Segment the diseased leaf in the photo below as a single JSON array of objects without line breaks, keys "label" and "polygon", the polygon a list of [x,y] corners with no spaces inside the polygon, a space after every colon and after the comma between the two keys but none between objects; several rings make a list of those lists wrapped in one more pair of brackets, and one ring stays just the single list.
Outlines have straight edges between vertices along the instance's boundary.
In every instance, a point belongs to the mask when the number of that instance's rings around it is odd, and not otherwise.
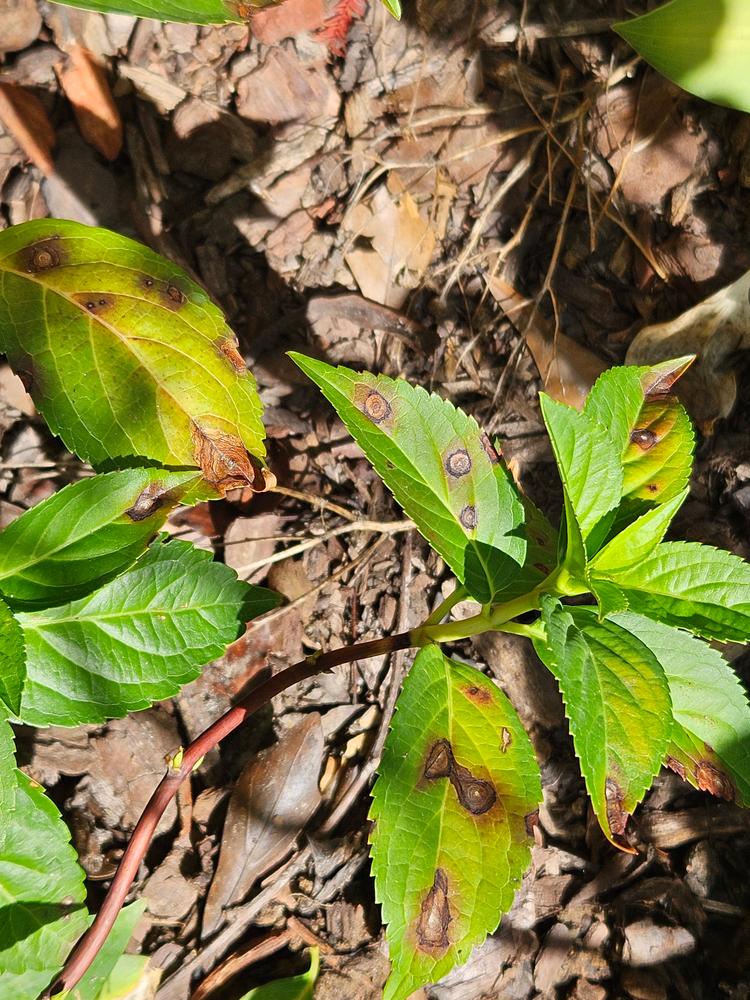
[{"label": "diseased leaf", "polygon": [[663,542],[633,565],[616,571],[597,568],[597,576],[613,581],[627,597],[630,610],[673,626],[685,628],[706,638],[728,641],[746,642],[750,633],[750,564],[729,552],[698,543],[684,542]]},{"label": "diseased leaf", "polygon": [[447,401],[405,381],[334,366],[296,354],[289,355],[320,388],[389,489],[425,537],[479,602],[490,603],[511,582],[524,560],[526,544],[522,531],[523,509],[510,477],[491,444],[473,419]]},{"label": "diseased leaf", "polygon": [[541,411],[549,434],[561,479],[589,554],[594,553],[606,534],[611,514],[620,503],[622,485],[622,470],[612,449],[605,429],[585,413],[581,413],[564,404],[556,402],[544,394],[540,394]]},{"label": "diseased leaf", "polygon": [[24,1000],[37,997],[59,970],[71,947],[86,927],[88,916],[85,907],[84,873],[69,842],[70,834],[56,807],[45,795],[41,788],[20,772],[16,772],[17,785],[14,811],[3,819],[6,829],[5,843],[0,847],[0,1000]]},{"label": "diseased leaf", "polygon": [[746,0],[672,0],[652,11],[634,19],[617,23],[612,26],[640,55],[665,76],[691,93],[718,104],[750,112],[750,84],[747,77],[748,55],[750,51],[750,17]]},{"label": "diseased leaf", "polygon": [[371,849],[377,899],[381,904],[392,967],[383,1000],[402,1000],[427,982],[435,982],[459,963],[496,927],[501,914],[509,908],[529,858],[527,821],[541,800],[539,772],[528,737],[508,699],[487,677],[467,665],[449,660],[436,645],[421,649],[403,686],[373,791]]},{"label": "diseased leaf", "polygon": [[220,310],[211,303],[206,293],[176,266],[136,242],[113,233],[74,222],[48,219],[31,221],[0,232],[0,345],[50,426],[71,450],[96,467],[109,463],[174,466],[200,468],[209,490],[219,494],[236,485],[264,488],[261,461],[265,454],[260,402],[255,385]]},{"label": "diseased leaf", "polygon": [[66,1000],[99,1000],[100,992],[125,950],[135,929],[136,924],[146,909],[146,900],[137,900],[123,908],[118,915],[114,925],[92,963],[79,982],[66,997]]},{"label": "diseased leaf", "polygon": [[593,577],[603,574],[615,574],[637,564],[651,553],[662,540],[670,523],[687,496],[687,489],[669,501],[651,509],[628,525],[596,554],[590,564],[590,569]]},{"label": "diseased leaf", "polygon": [[197,472],[171,472],[161,469],[130,469],[87,478],[65,487],[12,522],[0,535],[0,590],[6,597],[27,602],[54,604],[94,589],[133,563],[161,527],[170,511],[199,479]]},{"label": "diseased leaf", "polygon": [[21,701],[21,694],[26,674],[24,638],[20,625],[8,606],[4,601],[0,600],[0,717],[4,717],[2,706],[4,705],[7,711],[14,714],[18,712]]},{"label": "diseased leaf", "polygon": [[675,722],[666,763],[697,788],[747,807],[750,803],[750,709],[745,691],[738,677],[719,651],[683,631],[638,615],[629,613],[615,616],[615,621],[649,647],[661,664],[669,685]]},{"label": "diseased leaf", "polygon": [[558,680],[565,705],[575,749],[594,810],[605,835],[620,848],[628,817],[639,803],[658,771],[667,749],[672,727],[669,687],[659,662],[649,648],[629,632],[612,621],[599,621],[592,609],[563,607],[556,599],[548,597],[543,600],[543,618],[546,630],[546,641],[535,640],[536,652]]},{"label": "diseased leaf", "polygon": [[249,18],[253,11],[269,5],[269,0],[185,0],[105,0],[54,0],[65,5],[96,11],[106,14],[123,14],[166,21],[184,22],[198,24],[221,24],[229,22],[240,22]]},{"label": "diseased leaf", "polygon": [[318,713],[311,713],[285,735],[281,741],[254,757],[242,773],[233,791],[224,827],[220,857],[204,909],[202,929],[204,936],[213,932],[222,922],[224,907],[241,901],[260,878],[287,856],[307,823],[320,805],[319,779],[324,757],[324,740]]},{"label": "diseased leaf", "polygon": [[310,950],[310,966],[307,972],[300,975],[270,982],[251,990],[243,996],[240,1000],[312,1000],[319,969],[319,949],[313,946]]},{"label": "diseased leaf", "polygon": [[35,725],[96,723],[150,706],[155,701],[174,695],[182,685],[198,676],[203,665],[224,652],[225,647],[242,633],[246,621],[272,608],[278,600],[270,591],[243,583],[227,566],[212,561],[210,553],[176,540],[156,543],[128,570],[85,598],[44,610],[18,614],[27,649],[27,677],[19,715],[22,720]]}]

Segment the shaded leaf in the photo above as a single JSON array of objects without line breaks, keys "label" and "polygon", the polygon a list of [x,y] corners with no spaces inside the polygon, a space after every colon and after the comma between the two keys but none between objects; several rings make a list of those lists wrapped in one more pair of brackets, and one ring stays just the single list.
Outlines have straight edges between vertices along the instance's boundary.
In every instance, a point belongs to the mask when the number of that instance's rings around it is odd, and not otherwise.
[{"label": "shaded leaf", "polygon": [[174,265],[138,243],[108,231],[62,220],[35,220],[0,232],[0,344],[51,428],[71,450],[97,467],[106,463],[145,464],[200,468],[209,488],[219,493],[238,485],[264,486],[260,463],[265,453],[260,403],[254,381],[238,351],[236,339],[205,292]]},{"label": "shaded leaf", "polygon": [[66,5],[100,12],[106,14],[123,14],[166,21],[184,22],[198,24],[221,24],[229,22],[240,22],[249,18],[253,11],[269,5],[269,0],[185,0],[104,0],[75,0],[74,4],[66,0],[55,0]]},{"label": "shaded leaf", "polygon": [[7,597],[28,602],[54,604],[94,589],[133,563],[161,527],[170,511],[199,479],[197,472],[173,472],[157,469],[130,469],[87,478],[65,487],[14,520],[0,535],[0,591]]},{"label": "shaded leaf", "polygon": [[21,772],[16,772],[18,781],[14,811],[7,817],[5,842],[0,849],[0,1000],[17,1000],[36,997],[59,970],[71,947],[86,927],[88,916],[85,907],[84,873],[69,842],[70,834],[56,807],[45,795],[42,789]]},{"label": "shaded leaf", "polygon": [[624,528],[594,556],[590,564],[592,576],[603,574],[615,574],[638,563],[647,556],[662,540],[670,523],[687,496],[689,490],[685,490],[671,500],[651,509],[636,519]]},{"label": "shaded leaf", "polygon": [[696,787],[745,806],[750,805],[750,710],[745,690],[735,672],[718,651],[685,632],[640,616],[629,613],[616,616],[615,621],[649,647],[661,664],[669,685],[675,722],[666,763]]},{"label": "shaded leaf", "polygon": [[136,924],[146,909],[146,900],[137,900],[123,908],[118,915],[114,925],[92,963],[84,974],[81,980],[69,993],[65,1000],[97,1000],[105,983],[123,954],[134,932]]},{"label": "shaded leaf", "polygon": [[522,535],[523,508],[508,474],[491,444],[473,419],[447,401],[405,381],[332,366],[294,353],[290,357],[320,387],[389,489],[425,537],[479,602],[490,603],[512,579],[524,561],[526,542]]},{"label": "shaded leaf", "polygon": [[698,543],[682,542],[662,542],[637,563],[618,571],[598,569],[596,574],[615,583],[627,597],[630,610],[673,626],[685,628],[704,637],[726,641],[746,642],[750,633],[750,564],[729,552]]},{"label": "shaded leaf", "polygon": [[541,410],[549,435],[561,479],[583,539],[590,554],[595,551],[603,539],[609,522],[605,520],[620,503],[622,484],[622,470],[610,444],[606,430],[586,413],[581,413],[564,404],[556,402],[544,394],[540,394]]},{"label": "shaded leaf", "polygon": [[270,982],[255,988],[244,994],[241,1000],[312,1000],[319,969],[319,949],[313,946],[310,950],[310,966],[307,972],[297,976]]},{"label": "shaded leaf", "polygon": [[289,853],[306,824],[318,808],[321,798],[318,782],[324,757],[324,740],[318,713],[310,713],[276,744],[254,757],[243,771],[232,794],[224,827],[219,863],[207,897],[203,918],[203,935],[209,934],[221,924],[224,907],[240,901],[258,880]]},{"label": "shaded leaf", "polygon": [[58,72],[59,83],[73,107],[77,123],[83,137],[108,160],[115,160],[122,150],[123,136],[122,121],[104,72],[89,50],[78,44],[72,44],[67,51],[67,62]]},{"label": "shaded leaf", "polygon": [[669,688],[660,663],[647,646],[613,621],[597,621],[596,612],[586,608],[564,608],[555,598],[547,597],[542,604],[546,641],[535,640],[536,652],[558,680],[565,705],[575,749],[596,816],[606,836],[619,847],[628,818],[642,798],[659,769],[667,749],[672,723]]},{"label": "shaded leaf", "polygon": [[750,52],[750,14],[745,0],[672,0],[654,10],[634,19],[614,24],[613,28],[647,61],[665,76],[693,94],[716,103],[750,112],[750,83],[747,76],[748,56]]},{"label": "shaded leaf", "polygon": [[198,676],[203,665],[224,652],[225,647],[242,633],[246,621],[274,607],[278,599],[269,591],[242,583],[228,567],[212,561],[210,553],[176,540],[154,543],[138,562],[90,596],[45,610],[18,614],[27,648],[27,677],[19,716],[26,722],[37,725],[95,723],[149,706],[152,702],[174,695],[182,685]]},{"label": "shaded leaf", "polygon": [[24,638],[20,625],[8,606],[4,601],[0,600],[0,716],[3,716],[2,705],[10,712],[14,714],[18,712],[21,701],[21,694],[26,674]]},{"label": "shaded leaf", "polygon": [[436,645],[421,649],[403,686],[373,791],[371,849],[377,899],[381,904],[392,967],[383,1000],[402,1000],[424,984],[437,981],[459,962],[496,927],[502,913],[509,908],[530,856],[526,822],[541,800],[539,771],[529,740],[509,700],[488,678],[468,665],[449,660]]}]

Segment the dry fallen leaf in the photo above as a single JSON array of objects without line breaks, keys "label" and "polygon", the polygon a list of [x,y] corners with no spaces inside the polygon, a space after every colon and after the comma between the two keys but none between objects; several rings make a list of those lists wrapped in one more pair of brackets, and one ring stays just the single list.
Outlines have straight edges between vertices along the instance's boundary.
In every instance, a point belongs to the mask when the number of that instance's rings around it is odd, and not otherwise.
[{"label": "dry fallen leaf", "polygon": [[16,141],[30,161],[49,177],[54,171],[52,152],[55,145],[55,132],[42,103],[33,93],[15,84],[3,82],[0,85],[0,121]]},{"label": "dry fallen leaf", "polygon": [[696,360],[680,381],[680,396],[705,435],[710,434],[716,421],[729,415],[736,401],[737,383],[733,363],[736,353],[750,349],[750,270],[737,280],[670,321],[648,326],[639,332],[630,346],[626,359],[629,364],[651,364],[674,357],[697,354]]},{"label": "dry fallen leaf", "polygon": [[88,50],[79,45],[73,45],[68,49],[67,60],[57,71],[60,84],[73,107],[77,123],[84,138],[107,159],[115,160],[122,149],[123,137],[123,125],[103,69]]},{"label": "dry fallen leaf", "polygon": [[594,382],[607,366],[605,362],[563,333],[557,333],[532,300],[526,299],[500,277],[492,276],[486,280],[491,293],[513,324],[522,334],[541,376],[545,392],[556,400],[581,409]]},{"label": "dry fallen leaf", "polygon": [[232,794],[224,827],[219,863],[207,897],[203,920],[203,936],[209,935],[221,924],[223,908],[243,899],[255,882],[285,857],[320,804],[319,777],[324,755],[324,742],[319,713],[311,713],[292,729],[286,732],[278,743],[254,757],[243,771]]},{"label": "dry fallen leaf", "polygon": [[321,27],[324,21],[325,10],[324,0],[287,0],[282,4],[254,13],[251,22],[252,35],[262,44],[271,45],[289,37],[293,37],[307,31],[313,31]]}]

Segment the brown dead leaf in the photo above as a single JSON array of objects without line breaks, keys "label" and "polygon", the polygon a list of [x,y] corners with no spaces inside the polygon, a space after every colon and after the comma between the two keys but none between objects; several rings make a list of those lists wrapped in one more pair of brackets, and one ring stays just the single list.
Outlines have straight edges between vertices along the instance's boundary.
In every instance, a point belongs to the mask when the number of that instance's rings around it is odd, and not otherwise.
[{"label": "brown dead leaf", "polygon": [[77,44],[69,48],[66,62],[57,69],[58,78],[61,86],[72,105],[79,128],[84,138],[107,159],[115,160],[122,149],[123,137],[123,125],[103,69],[95,60],[91,52]]},{"label": "brown dead leaf", "polygon": [[240,901],[260,878],[283,859],[293,847],[297,838],[319,806],[321,799],[318,782],[324,754],[324,743],[319,713],[311,713],[285,735],[281,741],[256,756],[243,771],[232,794],[225,824],[218,867],[210,888],[203,917],[203,936],[209,935],[221,924],[223,908]]},{"label": "brown dead leaf", "polygon": [[671,358],[692,354],[698,355],[696,360],[680,380],[680,395],[686,406],[705,434],[711,434],[716,421],[729,415],[737,398],[736,374],[732,363],[738,352],[750,350],[750,270],[737,280],[670,321],[648,326],[641,330],[630,345],[626,359],[629,364],[652,364]]},{"label": "brown dead leaf", "polygon": [[324,0],[286,0],[282,5],[256,12],[251,19],[252,33],[257,40],[266,45],[271,45],[289,37],[293,37],[306,31],[314,31],[323,25],[325,14]]},{"label": "brown dead leaf", "polygon": [[0,85],[0,120],[31,162],[40,169],[45,176],[49,176],[55,171],[52,155],[56,140],[54,129],[41,102],[33,93],[15,84],[3,82]]},{"label": "brown dead leaf", "polygon": [[240,116],[248,120],[276,124],[295,121],[310,122],[328,121],[338,115],[340,100],[339,92],[325,62],[321,61],[305,62],[293,52],[283,48],[275,48],[270,50],[262,65],[239,81],[237,87],[237,109]]},{"label": "brown dead leaf", "polygon": [[487,283],[491,293],[513,324],[522,334],[541,376],[545,391],[556,400],[581,409],[590,390],[597,377],[606,369],[607,365],[589,350],[562,333],[557,333],[532,301],[521,296],[515,288],[498,276],[487,278]]}]

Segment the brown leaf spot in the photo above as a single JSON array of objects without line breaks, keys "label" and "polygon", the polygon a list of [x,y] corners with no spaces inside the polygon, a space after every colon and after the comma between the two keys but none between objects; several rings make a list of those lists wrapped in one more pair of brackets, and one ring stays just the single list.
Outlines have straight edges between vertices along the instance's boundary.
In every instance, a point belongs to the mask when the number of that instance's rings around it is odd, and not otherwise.
[{"label": "brown leaf spot", "polygon": [[495,789],[489,781],[474,777],[468,769],[455,762],[450,779],[455,789],[459,802],[467,811],[476,816],[481,815],[489,811],[496,802],[497,796]]},{"label": "brown leaf spot", "polygon": [[459,516],[460,522],[466,529],[471,530],[475,529],[477,526],[477,517],[476,508],[472,505],[467,505],[462,508]]},{"label": "brown leaf spot", "polygon": [[494,464],[500,463],[501,457],[497,450],[490,440],[487,434],[483,433],[481,436],[480,441],[482,447],[490,461]]},{"label": "brown leaf spot", "polygon": [[624,808],[624,794],[620,785],[613,778],[607,778],[605,785],[605,793],[607,817],[613,836],[622,836],[625,832],[629,814]]},{"label": "brown leaf spot", "polygon": [[550,567],[547,566],[541,563],[535,563],[533,567],[545,576],[549,575],[551,571]]},{"label": "brown leaf spot", "polygon": [[449,776],[454,766],[454,760],[450,745],[448,741],[444,739],[440,739],[433,744],[428,753],[423,772],[425,777],[431,780]]},{"label": "brown leaf spot", "polygon": [[673,757],[668,755],[665,760],[665,765],[678,775],[682,780],[686,780],[686,768],[680,761]]},{"label": "brown leaf spot", "polygon": [[173,281],[166,285],[165,294],[165,300],[167,305],[171,308],[176,309],[185,304],[187,298],[185,294]]},{"label": "brown leaf spot", "polygon": [[646,485],[646,489],[649,493],[656,494],[659,490],[659,485],[656,483],[650,483]]},{"label": "brown leaf spot", "polygon": [[53,236],[25,248],[22,252],[23,265],[27,273],[36,273],[49,270],[59,266],[63,261],[63,254],[59,242],[60,236]]},{"label": "brown leaf spot", "polygon": [[90,313],[96,315],[104,311],[115,303],[111,297],[88,293],[77,293],[72,297]]},{"label": "brown leaf spot", "polygon": [[466,449],[456,449],[448,454],[445,458],[444,465],[447,473],[454,478],[459,478],[466,475],[471,471],[472,465],[471,459]]},{"label": "brown leaf spot", "polygon": [[492,702],[492,693],[485,688],[473,685],[469,686],[462,687],[462,693],[470,700],[478,704],[488,704]]},{"label": "brown leaf spot", "polygon": [[431,952],[445,952],[450,944],[448,932],[451,917],[448,899],[448,882],[446,874],[443,869],[438,868],[435,873],[433,884],[421,904],[419,917],[416,926],[416,937],[421,950]]},{"label": "brown leaf spot", "polygon": [[501,732],[501,743],[500,748],[502,753],[506,753],[507,749],[512,745],[512,735],[510,731],[507,727],[502,727]]},{"label": "brown leaf spot", "polygon": [[123,513],[134,522],[140,522],[150,517],[162,507],[164,503],[173,499],[172,492],[164,489],[162,483],[157,481],[148,484],[138,496],[131,507]]},{"label": "brown leaf spot", "polygon": [[264,467],[250,456],[239,437],[213,428],[200,427],[197,423],[191,422],[191,431],[194,448],[194,460],[201,470],[206,481],[223,494],[229,489],[248,486],[256,492],[262,492],[275,484],[275,478],[270,473],[266,474]]},{"label": "brown leaf spot", "polygon": [[713,762],[702,760],[696,764],[695,771],[696,782],[699,789],[731,802],[736,800],[736,790],[730,777],[716,766]]},{"label": "brown leaf spot", "polygon": [[539,809],[529,813],[524,816],[524,822],[525,830],[528,836],[535,836],[535,831],[539,826]]},{"label": "brown leaf spot", "polygon": [[649,429],[645,428],[635,428],[630,435],[630,442],[638,447],[643,451],[647,451],[653,447],[657,442],[657,437],[655,433]]},{"label": "brown leaf spot", "polygon": [[140,283],[144,288],[149,289],[153,288],[155,284],[155,279],[150,276],[146,275],[142,275],[139,280]]},{"label": "brown leaf spot", "polygon": [[237,341],[233,338],[219,338],[214,342],[219,352],[227,359],[234,370],[239,375],[243,375],[247,374],[247,368],[244,359],[238,350]]},{"label": "brown leaf spot", "polygon": [[362,404],[362,411],[367,418],[376,424],[380,424],[387,420],[392,414],[392,408],[390,404],[381,393],[373,389],[366,396]]}]

